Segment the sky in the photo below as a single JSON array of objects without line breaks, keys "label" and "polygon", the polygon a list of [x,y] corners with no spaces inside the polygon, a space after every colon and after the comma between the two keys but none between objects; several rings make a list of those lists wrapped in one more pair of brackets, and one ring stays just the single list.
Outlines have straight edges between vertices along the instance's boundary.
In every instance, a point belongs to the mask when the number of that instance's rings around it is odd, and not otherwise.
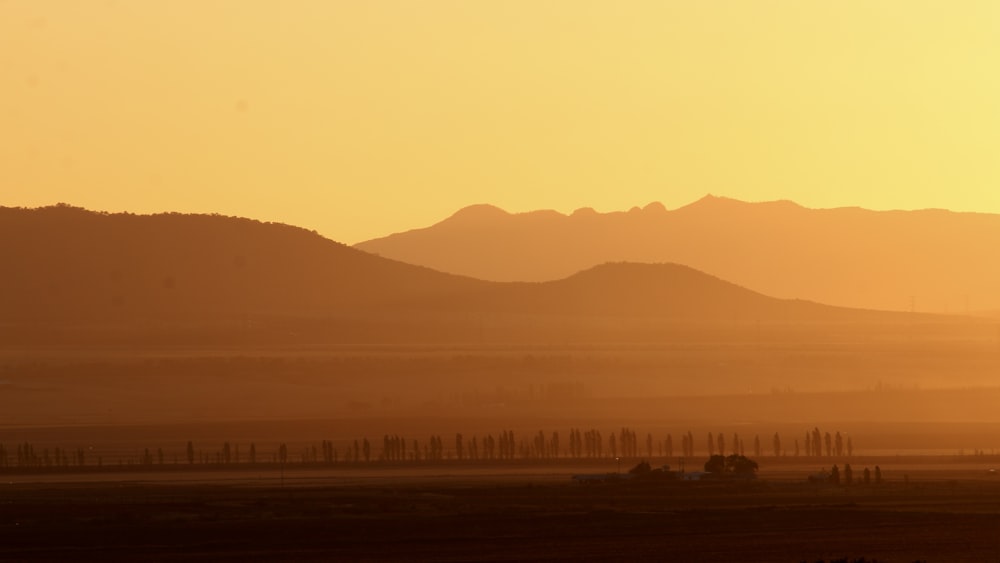
[{"label": "sky", "polygon": [[652,1],[522,0],[487,1],[183,0],[141,2],[78,0],[0,0],[0,205],[34,207],[62,202],[102,211],[220,213],[300,225],[347,244],[433,223],[470,204],[491,203],[513,212],[545,208],[568,212],[583,206],[611,212],[658,201],[673,209],[710,193],[750,201],[789,199],[810,207],[858,206],[876,209],[940,208],[1000,213],[1000,1]]}]

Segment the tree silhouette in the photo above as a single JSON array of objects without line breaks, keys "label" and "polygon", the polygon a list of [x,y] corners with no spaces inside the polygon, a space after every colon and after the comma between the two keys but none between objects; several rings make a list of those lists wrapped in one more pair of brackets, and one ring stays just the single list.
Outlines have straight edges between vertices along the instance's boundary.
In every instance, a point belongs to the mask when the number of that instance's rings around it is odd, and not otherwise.
[{"label": "tree silhouette", "polygon": [[249,454],[249,462],[252,464],[256,464],[257,460],[256,457],[256,450],[255,443],[252,442],[250,445]]},{"label": "tree silhouette", "polygon": [[711,473],[723,473],[746,476],[755,474],[758,469],[758,465],[755,461],[738,454],[734,454],[726,456],[716,454],[710,457],[704,466],[705,471]]},{"label": "tree silhouette", "polygon": [[742,475],[750,475],[755,474],[758,469],[758,463],[742,455],[734,455],[736,454],[726,457],[726,470],[731,473]]},{"label": "tree silhouette", "polygon": [[726,464],[725,456],[716,454],[710,456],[709,460],[704,463],[704,471],[712,473],[721,473],[725,472]]},{"label": "tree silhouette", "polygon": [[834,440],[834,449],[837,457],[843,457],[843,439],[839,431],[837,431]]},{"label": "tree silhouette", "polygon": [[844,481],[846,485],[852,485],[853,481],[853,473],[850,464],[845,464],[844,473]]},{"label": "tree silhouette", "polygon": [[759,458],[761,455],[761,446],[759,438],[759,435],[755,435],[754,442],[754,456]]},{"label": "tree silhouette", "polygon": [[455,437],[455,444],[456,456],[459,461],[463,460],[464,454],[463,441],[463,437],[461,433],[457,433]]},{"label": "tree silhouette", "polygon": [[880,467],[876,464],[874,474],[875,472],[875,484],[878,485],[882,483],[882,473]]},{"label": "tree silhouette", "polygon": [[193,464],[195,455],[193,444],[190,440],[189,442],[188,440],[186,448],[186,456],[189,464]]},{"label": "tree silhouette", "polygon": [[866,467],[865,466],[863,473],[863,481],[865,485],[869,485],[871,481],[871,474],[870,470]]},{"label": "tree silhouette", "polygon": [[649,474],[652,470],[651,466],[646,460],[642,460],[641,462],[629,470],[628,473],[639,476]]},{"label": "tree silhouette", "polygon": [[672,459],[673,455],[673,447],[672,436],[668,433],[665,443],[665,452],[667,457]]},{"label": "tree silhouette", "polygon": [[773,451],[775,457],[780,457],[782,452],[781,446],[781,442],[779,434],[776,431],[773,437]]},{"label": "tree silhouette", "polygon": [[836,484],[840,484],[840,473],[839,469],[836,464],[832,467],[829,479],[830,483]]}]

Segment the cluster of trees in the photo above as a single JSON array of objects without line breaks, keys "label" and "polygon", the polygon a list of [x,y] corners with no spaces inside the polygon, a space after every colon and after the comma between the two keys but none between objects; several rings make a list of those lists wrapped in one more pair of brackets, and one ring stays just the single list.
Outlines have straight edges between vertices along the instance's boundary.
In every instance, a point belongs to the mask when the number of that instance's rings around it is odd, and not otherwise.
[{"label": "cluster of trees", "polygon": [[[844,438],[838,430],[833,437],[828,431],[821,435],[820,431],[817,426],[811,432],[807,431],[805,435],[804,443],[805,455],[816,457],[823,457],[825,452],[826,457],[836,456],[837,457],[843,457],[845,453],[849,456],[853,455],[853,445],[850,435],[846,439],[846,443]],[[795,451],[797,456],[799,451],[798,446],[798,442],[796,441]]]},{"label": "cluster of trees", "polygon": [[[713,432],[708,432],[708,450],[710,457],[715,456],[717,451],[719,456],[725,456],[727,443],[724,434],[720,432],[713,440]],[[730,446],[732,455],[745,455],[745,445],[738,433],[734,433]],[[760,457],[760,444],[759,437],[755,436],[754,441],[755,456]]]},{"label": "cluster of trees", "polygon": [[32,444],[26,442],[18,444],[15,451],[9,452],[4,445],[0,443],[0,469],[12,467],[31,468],[61,468],[76,467],[85,465],[86,457],[83,448],[78,448],[71,450],[57,447],[51,450],[47,448],[38,451]]},{"label": "cluster of trees", "polygon": [[[695,453],[694,441],[694,437],[692,432],[688,431],[686,434],[682,435],[682,457],[694,457]],[[668,440],[670,437],[668,434]]]},{"label": "cluster of trees", "polygon": [[[828,479],[831,484],[840,484],[851,485],[855,483],[854,473],[849,463],[845,465],[842,473],[836,464],[832,468]],[[860,480],[863,484],[867,485],[871,484],[873,477],[872,472],[865,466]],[[881,484],[883,480],[880,467],[876,465],[874,473],[874,480],[875,484]]]},{"label": "cluster of trees", "polygon": [[[570,430],[569,449],[563,455],[573,458],[595,458],[604,457],[604,449],[602,435],[599,430],[593,429],[583,432],[575,428]],[[640,455],[638,435],[635,431],[626,427],[622,427],[617,434],[613,432],[609,434],[607,451],[610,457],[626,457],[635,458]],[[647,434],[645,441],[647,457],[652,457],[654,440],[651,434]],[[672,457],[672,440],[668,435],[667,439],[668,449],[667,457]],[[558,447],[550,457],[561,457]],[[554,440],[558,445],[558,433],[553,433]],[[662,442],[660,448],[662,456]]]},{"label": "cluster of trees", "polygon": [[723,474],[728,474],[740,476],[752,476],[757,472],[758,468],[757,462],[742,455],[734,453],[728,456],[719,454],[711,455],[709,459],[704,465],[705,472]]},{"label": "cluster of trees", "polygon": [[570,429],[570,436],[569,456],[573,458],[585,458],[603,457],[603,441],[600,433],[597,429],[592,429],[582,433],[579,429]]},{"label": "cluster of trees", "polygon": [[[547,432],[542,430],[526,436],[516,436],[512,430],[468,438],[461,433],[455,433],[453,441],[444,439],[441,435],[432,435],[426,441],[387,434],[383,436],[381,450],[367,438],[354,439],[340,446],[329,440],[303,447],[297,452],[290,453],[286,444],[279,444],[276,449],[259,455],[257,445],[253,443],[243,450],[239,444],[225,442],[217,449],[210,451],[197,450],[192,442],[187,442],[185,451],[170,456],[172,463],[202,464],[275,463],[352,463],[437,461],[451,459],[463,461],[574,458],[604,458],[675,457],[674,442],[671,433],[659,440],[648,432],[643,441],[634,429],[623,427],[604,436],[598,429],[571,428],[565,442],[558,431]],[[12,452],[0,444],[0,467],[38,468],[101,465],[101,458],[80,448],[73,450],[54,448],[37,450],[31,443],[22,443]],[[797,439],[791,452],[784,449],[779,433],[772,435],[772,451],[764,452],[759,435],[754,436],[750,445],[752,455],[757,459],[771,452],[775,456],[852,456],[853,440],[836,431],[833,435],[815,428],[805,434],[805,447],[801,448]],[[747,455],[747,445],[741,435],[708,432],[706,446],[708,456]],[[119,464],[150,466],[170,462],[162,449],[144,449],[140,454],[119,458]],[[689,431],[680,435],[680,458],[698,457],[693,432]]]},{"label": "cluster of trees", "polygon": [[[821,434],[818,427],[805,433],[804,454],[798,440],[794,440],[794,447],[791,453],[796,457],[802,455],[816,457],[841,457],[853,455],[853,442],[850,436],[843,436],[838,430],[833,436],[828,432]],[[710,456],[731,454],[746,455],[746,444],[737,432],[733,434],[732,441],[727,443],[725,435],[721,433],[714,435],[709,431],[707,442],[707,450]],[[772,448],[770,453],[775,457],[787,456],[789,452],[783,448],[780,434],[776,432],[772,438]],[[751,446],[753,455],[759,458],[765,454],[759,435],[755,435]]]}]

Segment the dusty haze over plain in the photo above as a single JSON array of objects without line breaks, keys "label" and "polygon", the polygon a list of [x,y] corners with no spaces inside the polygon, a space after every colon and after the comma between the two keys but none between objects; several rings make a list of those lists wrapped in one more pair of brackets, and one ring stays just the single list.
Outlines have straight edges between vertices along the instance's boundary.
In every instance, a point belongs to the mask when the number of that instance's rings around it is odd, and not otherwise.
[{"label": "dusty haze over plain", "polygon": [[846,561],[981,561],[995,559],[1000,499],[1000,188],[1000,3],[992,1],[378,0],[227,1],[0,0],[0,560],[491,560]]},{"label": "dusty haze over plain", "polygon": [[[102,380],[111,389],[128,388],[149,361],[149,408],[129,406],[130,416],[156,411],[168,420],[192,415],[169,383],[183,374],[221,372],[216,389],[242,389],[253,399],[194,414],[209,418],[249,417],[264,398],[286,416],[321,381],[330,413],[379,417],[403,405],[424,414],[508,395],[536,414],[545,407],[530,385],[591,389],[567,400],[583,411],[610,397],[683,396],[806,389],[817,393],[991,387],[998,351],[996,250],[1000,165],[994,155],[1000,122],[998,6],[989,1],[844,3],[534,2],[300,2],[289,7],[262,0],[179,3],[17,1],[0,2],[0,182],[4,369],[0,383],[34,424],[52,415],[126,421],[77,397],[83,381]],[[408,359],[425,345],[445,364],[468,354],[494,366],[478,376],[429,364],[412,380],[396,381],[394,368],[367,363],[369,353]],[[259,358],[270,390],[248,391],[238,373],[212,364],[218,358]],[[524,370],[509,370],[496,354],[523,358]],[[507,376],[519,380],[517,393],[498,391]],[[314,365],[297,361],[314,354],[339,358]],[[945,418],[978,416],[948,406]],[[845,408],[845,418],[876,416]]]}]

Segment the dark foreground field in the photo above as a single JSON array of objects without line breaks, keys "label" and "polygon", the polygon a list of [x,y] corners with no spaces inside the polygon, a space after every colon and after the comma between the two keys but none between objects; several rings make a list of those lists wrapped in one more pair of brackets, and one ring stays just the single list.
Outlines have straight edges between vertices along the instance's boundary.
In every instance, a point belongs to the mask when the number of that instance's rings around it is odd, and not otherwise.
[{"label": "dark foreground field", "polygon": [[576,486],[564,475],[547,474],[384,477],[337,477],[288,474],[283,484],[276,480],[255,482],[237,476],[210,481],[105,481],[94,483],[53,483],[5,482],[0,493],[0,560],[331,561],[387,561],[410,560],[461,561],[596,560],[717,561],[813,561],[847,557],[892,562],[1000,561],[1000,481],[958,473],[956,480],[940,470],[875,486],[810,485],[795,479],[767,479],[746,483],[628,483]]}]

